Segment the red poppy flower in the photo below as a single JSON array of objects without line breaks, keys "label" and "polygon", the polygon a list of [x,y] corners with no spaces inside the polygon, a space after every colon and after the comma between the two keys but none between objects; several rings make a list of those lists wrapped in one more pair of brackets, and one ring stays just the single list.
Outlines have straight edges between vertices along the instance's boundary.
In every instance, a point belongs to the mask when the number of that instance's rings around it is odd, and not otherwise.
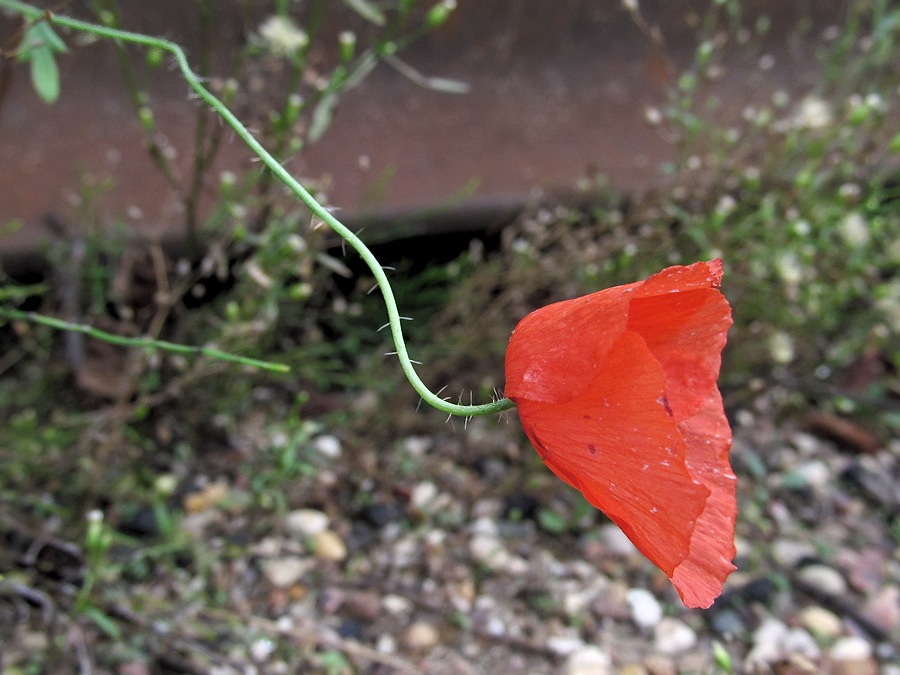
[{"label": "red poppy flower", "polygon": [[721,260],[668,268],[645,280],[550,305],[525,316],[513,332],[506,356],[506,396],[515,401],[524,430],[547,466],[617,524],[641,552],[668,575],[687,607],[708,607],[721,592],[724,581],[733,570],[736,478],[729,463],[731,432],[716,383],[727,332],[732,322],[729,304],[718,289],[722,276]]}]

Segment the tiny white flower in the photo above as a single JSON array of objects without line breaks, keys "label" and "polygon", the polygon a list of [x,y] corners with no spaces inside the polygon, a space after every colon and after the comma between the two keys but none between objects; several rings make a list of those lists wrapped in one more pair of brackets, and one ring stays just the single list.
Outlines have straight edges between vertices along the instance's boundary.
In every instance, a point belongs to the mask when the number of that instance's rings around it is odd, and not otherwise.
[{"label": "tiny white flower", "polygon": [[887,284],[882,285],[878,290],[878,297],[875,303],[876,308],[883,314],[890,330],[896,333],[900,333],[900,280],[895,280]]},{"label": "tiny white flower", "polygon": [[729,216],[735,209],[737,204],[734,198],[730,194],[725,194],[720,197],[715,207],[716,213],[722,216]]},{"label": "tiny white flower", "polygon": [[768,344],[771,357],[776,363],[783,364],[789,363],[794,358],[795,350],[793,338],[789,334],[780,331],[772,334],[769,338]]},{"label": "tiny white flower", "polygon": [[869,243],[870,236],[868,224],[861,214],[856,211],[852,211],[843,218],[840,229],[841,234],[846,243],[854,247],[862,247]]},{"label": "tiny white flower", "polygon": [[795,286],[801,282],[803,278],[803,272],[800,264],[795,254],[791,253],[784,253],[777,258],[776,263],[776,269],[778,274],[785,283],[791,286]]},{"label": "tiny white flower", "polygon": [[286,17],[273,15],[266,19],[259,28],[259,34],[271,53],[280,56],[290,56],[308,44],[308,35],[290,19]]},{"label": "tiny white flower", "polygon": [[651,125],[656,126],[662,123],[663,119],[662,114],[658,108],[650,106],[646,106],[644,112],[644,117],[647,122]]},{"label": "tiny white flower", "polygon": [[839,187],[838,192],[839,196],[848,200],[858,200],[861,194],[861,189],[859,185],[852,183],[844,183]]},{"label": "tiny white flower", "polygon": [[793,117],[793,123],[796,128],[817,129],[827,127],[832,123],[833,117],[831,108],[828,102],[820,98],[813,96],[808,96],[802,100],[798,108]]},{"label": "tiny white flower", "polygon": [[795,222],[793,226],[794,232],[800,236],[804,236],[808,235],[811,231],[812,227],[808,220],[800,219]]},{"label": "tiny white flower", "polygon": [[884,111],[886,107],[884,100],[879,93],[871,93],[866,95],[865,100],[866,105],[871,109],[877,111]]}]

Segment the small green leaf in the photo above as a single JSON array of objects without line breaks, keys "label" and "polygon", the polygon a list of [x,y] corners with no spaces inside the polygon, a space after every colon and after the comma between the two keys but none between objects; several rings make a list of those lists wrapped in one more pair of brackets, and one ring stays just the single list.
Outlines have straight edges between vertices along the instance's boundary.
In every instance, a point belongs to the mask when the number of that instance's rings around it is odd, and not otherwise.
[{"label": "small green leaf", "polygon": [[382,26],[386,24],[386,18],[383,12],[374,4],[368,0],[344,0],[345,4],[356,12],[361,16],[375,25]]},{"label": "small green leaf", "polygon": [[538,521],[540,526],[547,532],[553,534],[560,534],[564,532],[568,529],[568,525],[565,519],[556,511],[547,508],[543,508],[538,511]]},{"label": "small green leaf", "polygon": [[28,42],[33,45],[40,46],[46,45],[55,52],[64,53],[68,51],[66,46],[62,39],[56,34],[50,25],[44,20],[33,25],[28,31]]},{"label": "small green leaf", "polygon": [[336,107],[338,99],[337,94],[333,92],[328,92],[320,100],[313,111],[308,134],[308,141],[315,142],[322,137],[332,122],[334,111]]},{"label": "small green leaf", "polygon": [[421,87],[445,93],[458,94],[463,94],[469,92],[469,85],[465,82],[448,78],[429,76],[423,74],[397,57],[392,55],[385,55],[384,60],[403,75]]},{"label": "small green leaf", "polygon": [[52,51],[48,46],[30,50],[30,67],[32,82],[37,93],[46,103],[51,104],[57,100],[60,92],[59,71]]},{"label": "small green leaf", "polygon": [[89,606],[83,610],[83,615],[92,620],[96,626],[108,636],[115,640],[121,640],[122,634],[118,625],[111,617],[96,607]]},{"label": "small green leaf", "polygon": [[719,641],[713,641],[712,648],[713,656],[717,666],[726,673],[731,674],[734,672],[733,662],[730,654],[724,646]]}]

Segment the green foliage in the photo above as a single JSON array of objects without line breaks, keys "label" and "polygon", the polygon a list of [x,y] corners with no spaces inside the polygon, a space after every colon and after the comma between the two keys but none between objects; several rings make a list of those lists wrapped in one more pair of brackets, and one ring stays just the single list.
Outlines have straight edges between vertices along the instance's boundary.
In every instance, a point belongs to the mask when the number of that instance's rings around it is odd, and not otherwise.
[{"label": "green foliage", "polygon": [[60,91],[59,71],[56,62],[56,55],[67,51],[65,44],[56,34],[46,21],[39,20],[28,27],[17,52],[18,61],[29,63],[32,83],[36,92],[46,103],[51,104],[58,99]]},{"label": "green foliage", "polygon": [[[897,208],[897,166],[885,151],[898,106],[896,61],[885,56],[895,54],[900,41],[900,10],[886,2],[852,3],[847,30],[822,55],[825,77],[819,89],[793,101],[786,92],[775,91],[770,104],[744,110],[740,124],[722,128],[704,120],[703,109],[711,103],[700,88],[675,95],[664,115],[680,148],[676,179],[685,185],[661,206],[663,214],[678,223],[672,246],[681,259],[721,256],[727,261],[725,291],[734,304],[736,324],[729,357],[737,367],[731,377],[742,378],[774,367],[827,380],[870,352],[882,351],[895,361],[900,353],[897,274],[900,269],[900,212]],[[717,56],[704,53],[694,64],[698,79],[713,76],[705,65]]]},{"label": "green foliage", "polygon": [[[198,105],[194,147],[178,151],[193,156],[187,173],[173,162],[150,91],[171,53],[153,43],[142,66],[119,43],[122,71],[151,158],[184,207],[187,246],[173,256],[157,244],[136,244],[122,221],[111,231],[97,227],[95,197],[115,183],[85,173],[76,226],[50,252],[60,278],[23,287],[0,277],[0,374],[0,408],[7,423],[0,426],[0,535],[18,536],[18,524],[52,524],[61,543],[71,544],[81,575],[47,607],[63,617],[53,638],[63,643],[68,627],[104,637],[91,646],[99,663],[114,664],[127,652],[145,654],[157,625],[187,623],[193,639],[215,641],[222,635],[246,636],[246,626],[228,611],[214,618],[173,616],[168,584],[178,585],[178,602],[212,612],[230,602],[228,581],[219,577],[223,559],[247,555],[239,543],[195,541],[185,525],[188,510],[183,493],[208,463],[198,457],[203,452],[246,452],[212,479],[227,488],[221,501],[206,509],[248,518],[254,538],[262,538],[274,515],[307,503],[317,478],[332,460],[313,446],[318,427],[306,420],[304,382],[324,391],[360,378],[354,370],[360,347],[382,342],[375,329],[384,317],[380,299],[378,319],[362,327],[331,276],[347,274],[341,255],[329,251],[322,222],[283,196],[271,174],[252,167],[239,174],[212,175],[213,161],[222,143],[224,125],[209,123],[209,112]],[[336,42],[319,28],[326,2],[277,2],[225,69],[229,77],[213,78],[211,52],[191,55],[221,100],[259,123],[257,137],[283,162],[327,132],[343,93],[366,77],[386,55],[396,68],[401,50],[438,21],[413,10],[417,2],[351,3],[369,19],[361,26],[352,14]],[[54,100],[60,91],[54,56],[65,49],[46,20],[35,15],[17,54],[30,63],[39,95]],[[275,352],[294,369],[290,381],[220,362],[224,352],[240,353],[239,363],[255,367]],[[111,0],[88,3],[102,25],[117,30],[127,22],[125,5]],[[307,657],[323,671],[344,672],[349,662],[337,651]],[[216,4],[203,0],[192,4],[207,30]],[[129,519],[148,520],[147,531],[136,538],[124,534]],[[248,84],[264,68],[271,90],[251,93]],[[40,670],[54,671],[65,656],[29,659]],[[42,584],[43,567],[25,570],[25,589]],[[250,421],[263,408],[279,423],[255,428]],[[208,213],[199,209],[201,195],[216,202]],[[10,564],[14,551],[0,552],[0,569]],[[21,3],[3,1],[3,7],[21,10]]]},{"label": "green foliage", "polygon": [[[765,20],[746,25],[739,2],[714,3],[702,19],[694,63],[677,80],[665,108],[648,112],[647,119],[676,144],[676,160],[667,166],[667,185],[631,203],[601,186],[593,210],[544,207],[528,215],[505,233],[503,254],[464,282],[452,306],[437,326],[469,344],[497,345],[484,362],[500,359],[510,327],[529,311],[548,302],[639,279],[669,265],[722,256],[726,266],[723,290],[733,304],[735,325],[730,334],[722,380],[729,386],[743,386],[754,377],[790,378],[795,388],[842,413],[880,410],[881,423],[891,425],[891,418],[881,405],[890,392],[900,391],[896,374],[900,356],[900,245],[900,178],[896,150],[891,150],[900,106],[900,73],[894,56],[900,46],[900,8],[886,2],[850,4],[850,29],[820,48],[823,71],[830,73],[816,90],[796,96],[776,89],[768,102],[744,109],[736,120],[721,112],[715,86],[726,57],[756,64],[764,57]],[[867,361],[887,371],[888,377],[875,379],[866,390],[838,393],[848,369]],[[490,297],[489,306],[472,301]]]}]

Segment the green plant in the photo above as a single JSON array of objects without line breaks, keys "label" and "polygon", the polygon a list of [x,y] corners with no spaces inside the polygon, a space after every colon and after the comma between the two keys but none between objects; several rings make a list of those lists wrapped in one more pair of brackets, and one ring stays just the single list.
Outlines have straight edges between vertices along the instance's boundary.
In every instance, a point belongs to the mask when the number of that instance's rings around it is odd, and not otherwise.
[{"label": "green plant", "polygon": [[[541,207],[505,231],[502,253],[462,281],[450,305],[433,326],[433,333],[464,343],[493,346],[484,363],[499,359],[506,343],[503,327],[540,305],[637,278],[665,264],[720,257],[725,261],[725,291],[735,308],[735,325],[730,333],[723,382],[737,389],[756,376],[790,382],[799,399],[812,398],[838,413],[876,412],[882,424],[897,427],[886,401],[900,386],[896,376],[900,355],[897,277],[900,267],[896,117],[900,108],[896,59],[886,58],[900,47],[900,10],[890,2],[850,2],[848,28],[834,41],[822,38],[818,48],[825,77],[817,89],[797,94],[776,89],[730,118],[723,111],[718,85],[725,64],[766,64],[766,17],[747,18],[740,2],[712,2],[700,19],[694,60],[673,88],[666,106],[648,113],[649,124],[674,143],[676,159],[665,167],[665,186],[630,202],[602,187],[593,209]],[[885,371],[885,376],[848,388],[855,369]]]},{"label": "green plant", "polygon": [[[492,414],[509,408],[513,404],[506,399],[486,404],[465,406],[450,403],[428,389],[417,374],[404,342],[399,311],[387,276],[375,257],[360,239],[314,198],[239,120],[230,109],[203,84],[200,77],[192,70],[182,49],[170,41],[59,16],[46,15],[27,5],[13,0],[6,0],[0,5],[19,12],[32,21],[48,20],[71,29],[83,31],[93,35],[135,44],[169,53],[174,57],[185,80],[195,93],[221,117],[256,155],[275,177],[309,208],[315,216],[343,238],[362,258],[372,273],[383,295],[387,308],[390,330],[401,367],[413,387],[427,403],[445,412],[465,416]],[[442,10],[430,12],[426,20],[431,24],[445,18],[452,5],[446,5]],[[383,48],[390,53],[396,51],[397,43],[389,40]],[[343,83],[343,76],[335,74],[336,82]],[[298,41],[296,49],[301,48]]]}]

